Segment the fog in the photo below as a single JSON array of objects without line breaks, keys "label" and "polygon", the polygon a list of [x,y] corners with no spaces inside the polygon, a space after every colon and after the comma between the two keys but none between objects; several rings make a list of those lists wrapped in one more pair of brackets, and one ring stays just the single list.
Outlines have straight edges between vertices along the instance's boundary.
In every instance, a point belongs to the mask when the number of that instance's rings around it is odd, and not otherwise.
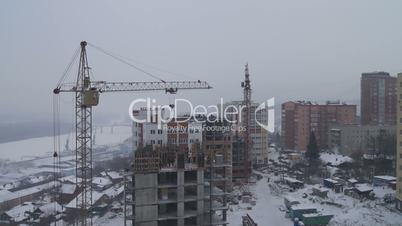
[{"label": "fog", "polygon": [[[134,98],[155,97],[162,103],[169,103],[175,98],[188,98],[198,104],[217,104],[221,96],[226,101],[242,99],[240,83],[244,76],[244,64],[249,62],[254,101],[262,101],[274,96],[278,102],[302,99],[322,101],[329,99],[358,103],[360,76],[362,72],[383,70],[395,75],[402,70],[402,24],[402,1],[346,1],[305,0],[301,1],[235,1],[231,0],[211,1],[63,1],[3,1],[0,10],[0,85],[1,121],[52,120],[52,92],[79,43],[84,40],[128,58],[138,66],[166,80],[207,80],[215,89],[184,91],[170,97],[162,93],[124,93],[101,94],[101,104],[95,110],[95,119],[116,117],[126,118],[129,104]],[[88,46],[88,57],[94,79],[110,81],[154,81],[154,79],[107,56]],[[71,95],[61,96],[62,119],[70,120],[73,106]],[[77,71],[75,64],[68,81],[73,81]]]}]

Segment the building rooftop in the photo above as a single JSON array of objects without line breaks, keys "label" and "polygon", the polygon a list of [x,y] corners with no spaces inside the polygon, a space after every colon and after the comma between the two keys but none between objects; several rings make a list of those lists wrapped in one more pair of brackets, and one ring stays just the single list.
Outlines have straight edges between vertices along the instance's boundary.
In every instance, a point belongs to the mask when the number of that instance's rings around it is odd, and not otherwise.
[{"label": "building rooftop", "polygon": [[374,72],[370,72],[362,73],[362,79],[363,77],[366,78],[384,78],[391,77],[389,73],[388,72],[380,71],[376,71]]},{"label": "building rooftop", "polygon": [[388,181],[395,181],[396,179],[396,177],[385,175],[382,175],[378,176],[374,176],[374,178]]}]

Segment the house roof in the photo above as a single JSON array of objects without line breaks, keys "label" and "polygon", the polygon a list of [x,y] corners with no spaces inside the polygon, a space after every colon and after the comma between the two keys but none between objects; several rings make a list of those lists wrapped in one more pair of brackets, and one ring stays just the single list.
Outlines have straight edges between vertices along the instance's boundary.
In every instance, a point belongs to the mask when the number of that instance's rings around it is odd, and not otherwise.
[{"label": "house roof", "polygon": [[[94,204],[98,201],[103,197],[107,195],[106,194],[95,191],[93,191],[92,194],[92,203]],[[66,208],[75,209],[77,206],[78,201],[82,194],[83,193],[81,193],[76,196],[78,197],[76,197],[65,206]]]},{"label": "house roof", "polygon": [[54,186],[58,186],[58,182],[56,185],[54,182],[51,182],[43,184],[28,188],[12,192],[15,194],[19,197],[24,197],[22,196],[30,195],[35,193],[40,192],[44,190],[52,189]]},{"label": "house roof", "polygon": [[39,207],[39,208],[43,213],[44,216],[50,216],[52,214],[56,213],[57,211],[61,211],[62,207],[56,202],[51,202]]},{"label": "house roof", "polygon": [[109,178],[103,177],[93,177],[92,182],[92,183],[97,185],[100,186],[106,186],[112,184],[111,180]]},{"label": "house roof", "polygon": [[359,181],[353,178],[350,179],[348,179],[348,182],[352,183],[356,183]]},{"label": "house roof", "polygon": [[365,192],[369,192],[373,190],[373,187],[367,184],[356,184],[355,187],[356,190],[363,193]]},{"label": "house roof", "polygon": [[119,179],[123,178],[123,176],[119,174],[119,173],[115,171],[110,171],[112,172],[108,172],[107,175],[112,179]]},{"label": "house roof", "polygon": [[76,189],[76,185],[74,184],[62,184],[61,188],[61,192],[64,194],[72,194],[74,193]]},{"label": "house roof", "polygon": [[13,221],[18,222],[22,221],[28,218],[29,217],[26,213],[26,212],[33,213],[37,208],[32,203],[28,202],[25,203],[17,206],[8,211],[5,212]]},{"label": "house roof", "polygon": [[111,187],[107,189],[100,193],[107,195],[109,198],[113,198],[117,196],[123,192],[125,187],[121,186],[117,188],[115,187]]},{"label": "house roof", "polygon": [[7,190],[0,190],[0,203],[10,200],[17,198],[18,196],[14,193]]},{"label": "house roof", "polygon": [[392,181],[396,180],[396,177],[386,175],[383,175],[379,176],[374,176],[374,178],[388,181]]}]

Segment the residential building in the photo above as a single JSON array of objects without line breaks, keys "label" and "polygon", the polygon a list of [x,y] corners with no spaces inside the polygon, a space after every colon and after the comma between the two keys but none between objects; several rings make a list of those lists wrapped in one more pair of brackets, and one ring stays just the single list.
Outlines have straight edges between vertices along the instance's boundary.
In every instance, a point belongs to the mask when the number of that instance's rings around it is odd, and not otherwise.
[{"label": "residential building", "polygon": [[384,126],[376,125],[360,125],[357,124],[353,125],[333,125],[329,131],[329,148],[336,148],[341,154],[346,155],[350,155],[354,153],[368,154],[372,154],[372,152],[375,147],[373,143],[381,135],[385,135],[394,136],[395,130],[395,126],[391,125]]},{"label": "residential building", "polygon": [[140,123],[138,122],[133,122],[133,145],[135,150],[149,145],[153,147],[159,147],[169,145],[176,145],[192,154],[193,144],[202,142],[202,123],[186,116],[179,117],[167,123],[160,122],[158,125],[158,116],[156,111],[152,112],[146,108],[142,108],[133,112],[134,116],[138,119],[145,120],[148,114],[150,114],[149,121]]},{"label": "residential building", "polygon": [[[252,101],[250,112],[251,110],[250,118],[250,127],[249,131],[252,142],[251,154],[250,157],[252,161],[253,166],[263,165],[268,163],[268,131],[261,127],[257,122],[267,125],[268,115],[267,109],[260,109],[257,111],[259,104]],[[241,136],[244,131],[241,131],[241,127],[244,126],[245,119],[242,117],[245,117],[244,109],[244,105],[243,101],[234,101],[223,104],[223,109],[227,108],[227,112],[231,112],[227,115],[227,119],[237,122],[233,124],[239,129],[235,131],[233,135]],[[240,151],[242,149],[235,149]]]},{"label": "residential building", "polygon": [[232,178],[234,182],[239,181],[244,181],[244,179],[252,172],[245,172],[243,164],[244,164],[244,160],[245,152],[244,154],[245,148],[245,144],[244,139],[243,139],[239,136],[234,136],[232,140]]},{"label": "residential building", "polygon": [[282,104],[281,127],[281,141],[285,149],[300,150],[306,150],[310,135],[311,132],[314,132],[316,137],[317,143],[320,148],[328,148],[328,132],[332,125],[346,125],[355,123],[356,115],[356,106],[338,102],[331,102],[327,101],[326,104],[319,104],[303,101],[290,101]]},{"label": "residential building", "polygon": [[362,73],[361,80],[361,125],[395,125],[396,113],[396,103],[397,99],[396,94],[396,78],[391,76],[386,72],[372,72],[368,73]]}]

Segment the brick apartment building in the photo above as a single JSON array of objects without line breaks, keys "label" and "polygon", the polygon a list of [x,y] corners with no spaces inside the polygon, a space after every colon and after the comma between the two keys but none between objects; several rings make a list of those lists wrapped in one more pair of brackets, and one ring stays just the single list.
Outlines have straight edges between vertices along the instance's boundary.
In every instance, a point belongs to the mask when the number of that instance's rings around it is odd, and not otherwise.
[{"label": "brick apartment building", "polygon": [[285,149],[302,150],[306,150],[307,145],[309,140],[310,132],[314,131],[319,148],[328,148],[328,132],[332,125],[343,125],[354,124],[356,119],[356,105],[342,104],[338,102],[328,102],[325,104],[315,104],[310,102],[300,101],[295,102],[291,101],[282,104],[281,127],[281,134],[282,144]]},{"label": "brick apartment building", "polygon": [[396,113],[397,96],[396,95],[396,77],[392,77],[386,72],[373,72],[369,73],[362,73],[361,80],[361,125],[395,125]]}]

